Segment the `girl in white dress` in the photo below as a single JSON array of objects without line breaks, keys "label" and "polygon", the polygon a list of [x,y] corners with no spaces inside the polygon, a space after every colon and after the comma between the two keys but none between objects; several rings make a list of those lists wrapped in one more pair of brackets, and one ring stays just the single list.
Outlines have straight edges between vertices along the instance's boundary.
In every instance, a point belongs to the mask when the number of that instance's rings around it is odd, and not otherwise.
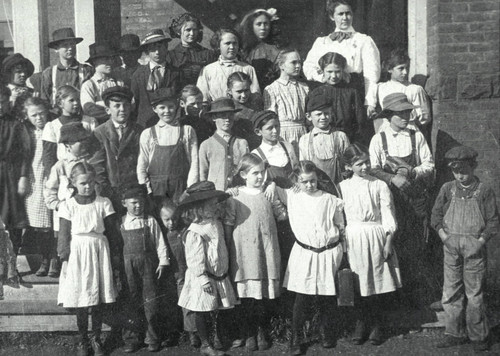
[{"label": "girl in white dress", "polygon": [[394,206],[391,193],[386,183],[369,175],[370,162],[368,154],[355,145],[350,145],[344,153],[344,159],[347,170],[352,172],[352,177],[339,183],[345,205],[345,213],[347,221],[346,236],[348,258],[352,270],[357,276],[359,293],[361,297],[358,312],[358,319],[352,341],[356,344],[360,344],[364,341],[366,324],[371,324],[370,342],[375,345],[381,344],[382,340],[380,325],[383,309],[388,307],[387,294],[401,287],[401,281],[397,257],[393,247],[393,239],[396,228],[396,222],[394,214]]},{"label": "girl in white dress", "polygon": [[290,355],[301,355],[303,351],[299,337],[306,318],[305,309],[312,304],[315,296],[320,308],[322,332],[322,347],[327,348],[334,347],[333,330],[337,292],[336,283],[336,274],[341,262],[344,250],[342,244],[344,234],[343,201],[332,195],[318,188],[318,170],[312,161],[301,161],[297,172],[298,180],[301,190],[297,194],[292,190],[276,189],[281,199],[287,206],[290,223],[296,240],[291,252],[283,286],[296,294],[293,310],[292,335],[290,350]]},{"label": "girl in white dress", "polygon": [[[63,264],[59,288],[58,303],[65,308],[73,309],[76,313],[78,330],[81,338],[78,348],[78,355],[85,355],[89,354],[91,346],[95,355],[104,355],[100,337],[100,333],[102,325],[102,304],[115,302],[116,294],[114,286],[109,243],[104,231],[115,231],[110,216],[115,213],[109,199],[95,195],[95,171],[92,166],[84,162],[75,164],[71,171],[70,180],[77,193],[59,206],[60,225],[58,247],[58,252]],[[87,334],[89,309],[92,317],[92,328],[90,341]]]},{"label": "girl in white dress", "polygon": [[[215,356],[223,355],[225,353],[215,350],[209,341],[209,334],[206,318],[210,317],[210,312],[219,309],[233,308],[237,300],[228,275],[229,258],[224,237],[224,229],[220,220],[221,210],[221,204],[229,195],[221,191],[215,190],[215,184],[207,180],[191,185],[182,195],[179,200],[179,207],[183,212],[183,218],[190,223],[186,233],[183,238],[187,268],[185,275],[185,281],[178,302],[181,307],[194,312],[196,326],[201,342],[200,352],[204,355]],[[219,340],[216,329],[216,340]]]}]

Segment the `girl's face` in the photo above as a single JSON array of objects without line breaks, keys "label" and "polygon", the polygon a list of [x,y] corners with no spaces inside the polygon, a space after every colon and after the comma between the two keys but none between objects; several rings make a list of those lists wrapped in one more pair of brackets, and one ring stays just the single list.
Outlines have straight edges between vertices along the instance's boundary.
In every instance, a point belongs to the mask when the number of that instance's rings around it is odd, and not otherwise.
[{"label": "girl's face", "polygon": [[250,188],[260,188],[262,185],[264,181],[265,173],[265,166],[263,162],[251,168],[246,172],[240,172],[240,176],[246,181],[246,186]]},{"label": "girl's face", "polygon": [[351,165],[346,165],[346,169],[349,170],[353,171],[354,174],[360,177],[364,177],[369,174],[370,166],[369,156],[365,156],[356,161]]},{"label": "girl's face", "polygon": [[27,117],[33,126],[34,126],[38,129],[43,129],[45,125],[47,122],[48,112],[46,108],[42,105],[30,105],[27,109]]},{"label": "girl's face", "polygon": [[230,133],[232,128],[234,124],[234,113],[230,112],[225,112],[227,113],[220,113],[216,115],[218,116],[214,119],[217,130],[219,130],[226,133]]},{"label": "girl's face", "polygon": [[318,189],[318,180],[316,172],[312,172],[308,173],[304,173],[300,174],[299,179],[299,184],[302,191],[308,194],[312,194],[316,192]]},{"label": "girl's face", "polygon": [[187,46],[191,45],[195,43],[199,35],[199,30],[195,22],[191,21],[188,21],[182,26],[180,34],[182,44]]},{"label": "girl's face", "polygon": [[28,71],[26,67],[26,66],[20,64],[13,67],[11,74],[11,79],[10,83],[19,86],[24,86],[26,85],[26,81],[28,78]]},{"label": "girl's face", "polygon": [[270,20],[267,15],[262,14],[254,19],[253,24],[253,31],[255,35],[259,40],[263,40],[267,38],[269,34],[270,30],[270,26],[271,24]]},{"label": "girl's face", "polygon": [[173,209],[167,207],[163,207],[160,212],[160,218],[162,221],[165,227],[170,231],[173,229],[174,225],[174,213],[175,213]]},{"label": "girl's face", "polygon": [[154,107],[153,110],[158,116],[161,121],[163,122],[171,125],[175,123],[176,117],[177,105],[175,102],[171,101],[163,101],[165,102],[161,102]]},{"label": "girl's face", "polygon": [[290,77],[296,77],[300,75],[300,73],[302,66],[302,62],[300,56],[298,52],[291,52],[287,54],[286,55],[286,60],[280,66],[281,71],[286,74]]},{"label": "girl's face", "polygon": [[408,79],[409,68],[409,64],[405,63],[406,64],[399,64],[387,71],[389,72],[391,76],[391,80],[392,80],[403,83],[407,81]]},{"label": "girl's face", "polygon": [[338,65],[331,63],[326,66],[323,71],[324,73],[325,82],[328,84],[333,85],[339,84],[343,77],[343,68]]},{"label": "girl's face", "polygon": [[262,137],[262,141],[268,144],[273,145],[277,144],[279,139],[280,133],[280,124],[278,119],[272,119],[265,123],[260,129],[256,129],[256,133],[257,135]]},{"label": "girl's face", "polygon": [[183,109],[186,115],[194,117],[198,117],[202,108],[203,101],[203,97],[201,93],[197,95],[191,95],[180,101],[180,105]]},{"label": "girl's face", "polygon": [[246,81],[242,82],[238,81],[234,81],[232,85],[232,88],[228,90],[229,97],[231,97],[238,102],[242,104],[244,104],[249,100],[250,96],[250,84]]},{"label": "girl's face", "polygon": [[73,183],[73,184],[77,190],[79,195],[84,196],[90,196],[94,194],[95,190],[95,178],[93,174],[81,174],[76,177],[74,182]]},{"label": "girl's face", "polygon": [[411,113],[412,110],[403,110],[405,111],[395,112],[393,113],[391,118],[390,119],[390,125],[393,130],[397,132],[404,130],[408,125],[410,119]]},{"label": "girl's face", "polygon": [[221,37],[220,46],[220,50],[222,58],[227,60],[231,60],[236,59],[237,53],[238,55],[239,45],[238,39],[234,34],[230,33],[224,33]]},{"label": "girl's face", "polygon": [[340,5],[335,8],[335,9],[333,17],[331,18],[335,23],[337,29],[342,30],[347,30],[351,27],[353,18],[352,10],[351,10],[350,6],[346,5]]},{"label": "girl's face", "polygon": [[80,100],[79,96],[75,93],[73,93],[60,100],[60,106],[62,110],[64,115],[69,115],[67,116],[78,114],[80,111]]}]

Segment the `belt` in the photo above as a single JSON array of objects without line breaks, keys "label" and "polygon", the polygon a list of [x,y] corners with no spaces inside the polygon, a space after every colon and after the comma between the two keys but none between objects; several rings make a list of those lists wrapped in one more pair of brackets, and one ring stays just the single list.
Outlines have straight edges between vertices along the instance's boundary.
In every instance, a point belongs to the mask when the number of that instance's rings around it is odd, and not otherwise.
[{"label": "belt", "polygon": [[339,245],[340,244],[340,240],[338,240],[335,242],[319,248],[313,247],[305,244],[296,239],[295,242],[300,246],[305,249],[309,250],[316,253],[321,253],[327,250],[332,249]]},{"label": "belt", "polygon": [[221,276],[217,276],[207,271],[205,272],[208,277],[213,279],[217,281],[221,281],[225,279],[227,277],[227,273],[225,273]]}]

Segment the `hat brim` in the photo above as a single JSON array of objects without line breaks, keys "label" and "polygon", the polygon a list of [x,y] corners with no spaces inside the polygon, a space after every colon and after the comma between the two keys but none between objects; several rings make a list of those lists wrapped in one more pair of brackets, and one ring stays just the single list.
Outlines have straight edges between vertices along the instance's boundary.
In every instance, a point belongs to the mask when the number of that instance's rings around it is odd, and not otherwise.
[{"label": "hat brim", "polygon": [[188,207],[194,203],[216,198],[221,201],[228,199],[230,195],[222,191],[216,190],[209,190],[207,191],[196,192],[188,196],[181,202],[179,202],[179,207],[184,208]]},{"label": "hat brim", "polygon": [[77,44],[83,41],[83,38],[79,37],[69,37],[71,38],[66,38],[53,41],[49,42],[47,46],[50,48],[55,49],[57,49],[58,44],[62,42],[70,40]]},{"label": "hat brim", "polygon": [[117,57],[119,55],[118,52],[108,52],[110,53],[98,54],[100,55],[90,56],[86,61],[86,62],[92,64],[94,60],[95,60],[99,58],[113,57]]},{"label": "hat brim", "polygon": [[140,49],[144,51],[148,45],[159,42],[169,42],[173,40],[170,38],[155,38],[150,40],[140,45],[139,49]]},{"label": "hat brim", "polygon": [[400,112],[408,110],[412,110],[418,107],[414,106],[409,103],[402,103],[390,109],[385,109],[373,117],[373,119],[386,118],[392,113],[395,112]]},{"label": "hat brim", "polygon": [[17,65],[22,64],[26,66],[27,68],[27,77],[31,77],[33,75],[34,71],[34,65],[29,59],[25,58],[18,60],[11,63],[10,63],[1,70],[5,74],[11,71],[13,67]]},{"label": "hat brim", "polygon": [[155,106],[161,103],[161,102],[170,101],[177,101],[178,99],[178,97],[174,96],[168,96],[164,97],[163,97],[155,99],[151,101],[150,100],[150,105],[153,106]]},{"label": "hat brim", "polygon": [[228,112],[235,112],[233,113],[240,112],[242,110],[241,108],[229,109],[230,108],[226,109],[220,108],[222,109],[219,109],[208,111],[204,113],[205,115],[221,113]]},{"label": "hat brim", "polygon": [[110,98],[114,97],[118,97],[126,99],[129,101],[132,101],[133,97],[133,95],[128,95],[124,93],[118,92],[114,92],[110,94],[104,96],[103,94],[102,99],[104,101],[105,101]]}]

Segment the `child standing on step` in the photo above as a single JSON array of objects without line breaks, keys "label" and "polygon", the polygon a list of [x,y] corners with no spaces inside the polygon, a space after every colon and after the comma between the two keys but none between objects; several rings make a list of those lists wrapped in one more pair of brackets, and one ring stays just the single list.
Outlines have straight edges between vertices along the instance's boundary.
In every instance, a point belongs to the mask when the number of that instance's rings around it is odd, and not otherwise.
[{"label": "child standing on step", "polygon": [[229,196],[222,191],[216,190],[213,182],[203,181],[189,187],[182,196],[180,200],[180,207],[183,211],[183,217],[191,223],[184,238],[187,267],[184,285],[178,302],[179,306],[194,312],[196,325],[201,342],[200,352],[204,355],[213,356],[223,356],[224,352],[215,350],[209,341],[209,333],[206,320],[209,316],[211,311],[233,307],[237,301],[228,274],[229,258],[224,237],[224,230],[220,220],[221,214],[221,203]]},{"label": "child standing on step", "polygon": [[[75,189],[76,194],[62,204],[59,209],[60,223],[59,240],[66,242],[60,245],[58,250],[61,260],[65,262],[59,286],[58,303],[65,308],[75,310],[80,340],[77,349],[78,355],[85,356],[90,355],[90,347],[96,355],[105,355],[100,337],[102,325],[103,305],[115,302],[116,296],[113,280],[109,240],[114,237],[110,234],[115,231],[112,218],[114,211],[110,200],[96,195],[95,188],[95,177],[96,173],[93,167],[87,163],[81,162],[72,167],[70,177],[70,183]],[[92,317],[92,327],[89,341],[88,330],[88,319],[89,313]],[[106,230],[107,236],[103,235]]]}]

